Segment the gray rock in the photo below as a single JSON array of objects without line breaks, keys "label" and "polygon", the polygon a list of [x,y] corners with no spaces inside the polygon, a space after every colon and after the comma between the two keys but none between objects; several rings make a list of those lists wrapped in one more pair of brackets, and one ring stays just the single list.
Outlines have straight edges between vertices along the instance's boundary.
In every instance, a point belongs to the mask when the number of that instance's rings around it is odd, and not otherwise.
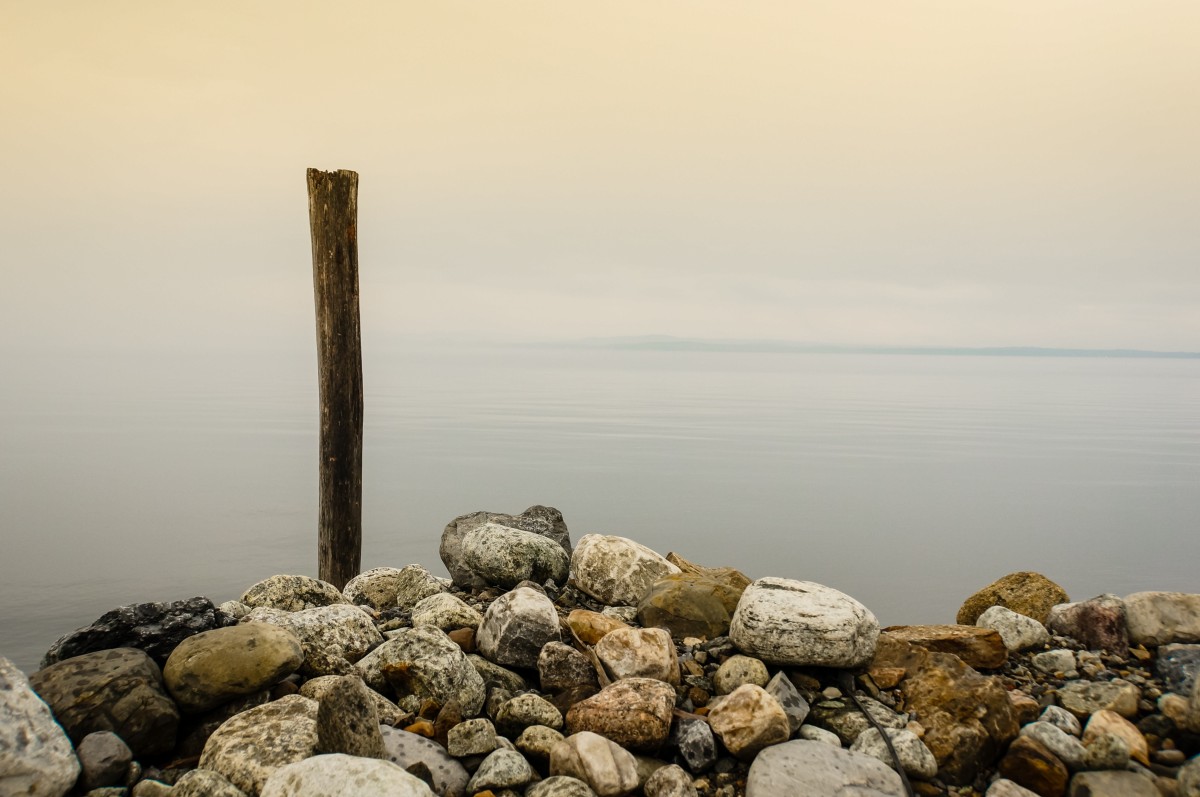
[{"label": "gray rock", "polygon": [[110,731],[101,731],[88,734],[77,747],[76,752],[81,767],[80,786],[89,791],[104,787],[123,785],[126,774],[133,759],[132,751],[120,737]]},{"label": "gray rock", "polygon": [[462,764],[448,754],[444,748],[436,742],[414,733],[383,726],[381,728],[388,759],[412,774],[426,773],[432,790],[441,797],[465,797],[470,776]]},{"label": "gray rock", "polygon": [[485,696],[484,682],[461,649],[441,631],[431,626],[401,629],[396,635],[358,662],[356,666],[367,684],[380,691],[395,690],[400,708],[416,713],[424,699],[431,699],[443,706],[456,701],[464,718],[477,716],[482,709]]},{"label": "gray rock", "polygon": [[561,641],[559,619],[553,604],[546,595],[527,587],[521,587],[499,597],[488,607],[476,638],[479,651],[484,657],[498,664],[529,668],[535,668],[541,649],[547,642]]},{"label": "gray rock", "polygon": [[992,606],[981,613],[976,622],[977,627],[989,628],[998,632],[1003,640],[1006,648],[1013,652],[1044,646],[1050,641],[1049,633],[1041,623],[1034,619],[1001,606]]},{"label": "gray rock", "polygon": [[95,731],[112,731],[121,737],[137,757],[167,753],[174,747],[180,718],[176,706],[163,689],[163,678],[158,666],[144,651],[131,648],[118,648],[89,653],[54,664],[29,676],[29,684],[50,707],[59,723],[74,743],[78,743],[88,734]]},{"label": "gray rock", "polygon": [[447,741],[447,750],[449,754],[457,758],[478,755],[486,755],[495,750],[498,744],[496,730],[491,721],[485,718],[465,720],[449,729]]},{"label": "gray rock", "polygon": [[1135,645],[1141,644],[1150,647],[1175,642],[1200,642],[1200,594],[1172,592],[1139,592],[1124,597],[1127,624],[1131,643]]},{"label": "gray rock", "polygon": [[468,793],[476,793],[487,789],[496,790],[523,786],[538,778],[532,767],[519,752],[506,749],[497,749],[487,756],[480,764],[467,786]]},{"label": "gray rock", "polygon": [[546,726],[534,725],[526,728],[515,741],[515,747],[529,759],[539,765],[548,764],[552,747],[558,742],[563,740],[564,736],[559,732]]},{"label": "gray rock", "polygon": [[1160,797],[1160,793],[1152,779],[1133,772],[1098,771],[1077,773],[1071,780],[1067,797]]},{"label": "gray rock", "polygon": [[1068,711],[1059,706],[1052,705],[1045,708],[1040,716],[1039,721],[1050,723],[1071,735],[1078,738],[1082,733],[1082,727],[1078,719]]},{"label": "gray rock", "polygon": [[461,540],[462,560],[472,573],[488,584],[511,589],[526,579],[541,584],[549,580],[557,584],[566,583],[570,562],[567,554],[562,547],[553,541],[536,533],[488,522],[469,531]]},{"label": "gray rock", "polygon": [[502,689],[511,693],[516,693],[526,691],[528,686],[525,680],[518,674],[506,668],[487,660],[476,654],[468,654],[467,659],[480,675],[487,689]]},{"label": "gray rock", "polygon": [[336,604],[328,606],[290,612],[264,607],[255,608],[241,620],[241,624],[254,622],[265,623],[289,630],[300,640],[304,655],[301,672],[307,676],[344,675],[350,671],[350,666],[384,640],[371,618],[359,607],[346,604]]},{"label": "gray rock", "polygon": [[1160,647],[1155,665],[1155,673],[1162,680],[1167,691],[1186,696],[1190,694],[1200,672],[1200,644],[1168,644]]},{"label": "gray rock", "polygon": [[465,564],[462,543],[465,536],[472,531],[487,524],[495,524],[534,533],[551,540],[559,545],[570,558],[572,552],[568,531],[560,511],[550,507],[534,506],[519,515],[487,512],[477,512],[455,518],[445,527],[440,544],[440,556],[456,585],[468,588],[480,588],[487,585],[484,581]]},{"label": "gray rock", "polygon": [[842,741],[836,733],[815,725],[805,724],[800,727],[795,736],[799,739],[825,744],[840,748],[842,745]]},{"label": "gray rock", "polygon": [[104,614],[90,625],[67,634],[54,643],[44,657],[40,666],[44,668],[63,660],[95,651],[117,648],[135,648],[143,650],[161,666],[174,648],[184,639],[191,635],[229,624],[228,620],[206,597],[195,597],[190,599],[170,602],[132,604],[116,608]]},{"label": "gray rock", "polygon": [[216,772],[205,769],[195,769],[182,775],[170,792],[170,797],[246,797],[245,793],[232,784],[228,779]]},{"label": "gray rock", "polygon": [[550,763],[550,774],[571,776],[585,782],[600,797],[618,797],[632,791],[639,785],[637,765],[633,755],[615,743],[595,733],[585,731],[569,736],[552,749]]},{"label": "gray rock", "polygon": [[[857,737],[871,725],[849,698],[837,698],[822,701],[813,706],[809,719],[815,724],[835,733],[844,745],[852,744]],[[899,730],[906,727],[907,719],[878,701],[866,696],[860,696],[860,702],[882,727],[888,729]]]},{"label": "gray rock", "polygon": [[[380,724],[394,725],[409,715],[374,689],[366,690],[375,706]],[[305,682],[300,688],[300,694],[314,700],[319,703],[333,684],[338,683],[343,676],[330,675],[313,678]]]},{"label": "gray rock", "polygon": [[1008,779],[1001,778],[991,783],[984,797],[1040,797],[1036,793],[1029,790]]},{"label": "gray rock", "polygon": [[273,773],[267,781],[261,793],[261,797],[296,797],[301,794],[315,797],[435,797],[426,782],[410,774],[394,763],[339,754],[318,756],[284,766]]},{"label": "gray rock", "polygon": [[376,610],[390,609],[397,607],[397,597],[403,577],[403,571],[398,568],[384,566],[369,569],[350,579],[342,591],[343,597],[351,604],[368,606]]},{"label": "gray rock", "polygon": [[1200,756],[1195,756],[1180,768],[1177,777],[1179,792],[1179,797],[1200,797]]},{"label": "gray rock", "polygon": [[176,797],[172,786],[152,779],[143,779],[134,785],[130,793],[132,797]]},{"label": "gray rock", "polygon": [[624,537],[607,535],[589,534],[581,538],[571,558],[571,566],[574,582],[582,591],[605,604],[633,607],[634,616],[641,600],[657,581],[665,576],[681,572],[680,568],[644,545]]},{"label": "gray rock", "polygon": [[[938,769],[937,762],[933,754],[923,742],[909,729],[887,731],[893,747],[905,772],[913,778],[928,780],[936,776]],[[879,760],[889,767],[893,765],[892,756],[881,734],[872,726],[858,736],[849,749],[853,752],[863,753]]]},{"label": "gray rock", "polygon": [[304,659],[303,649],[299,638],[289,630],[264,623],[247,623],[195,634],[183,641],[170,656],[163,670],[163,678],[173,698],[186,713],[203,713],[233,699],[251,694],[268,688],[299,668]]},{"label": "gray rock", "polygon": [[55,721],[50,709],[33,690],[24,674],[8,659],[0,656],[0,794],[39,797],[61,797],[72,788],[80,772],[80,766],[66,733]]},{"label": "gray rock", "polygon": [[372,692],[357,675],[339,677],[325,692],[318,705],[317,720],[317,753],[339,753],[366,758],[382,758],[386,755],[380,730],[380,723]]},{"label": "gray rock", "polygon": [[702,774],[707,771],[716,763],[717,753],[715,737],[708,722],[696,716],[677,716],[672,725],[666,745],[668,750],[676,752],[686,765],[689,771],[695,774]]},{"label": "gray rock", "polygon": [[770,663],[792,666],[858,667],[871,659],[874,653],[879,634],[879,625],[874,615],[856,600],[836,590],[816,583],[777,578],[762,578],[752,583],[743,593],[731,622],[730,637],[741,651]]},{"label": "gray rock", "polygon": [[676,765],[667,765],[659,768],[647,779],[643,787],[644,797],[697,797],[697,792],[691,778],[683,768]]},{"label": "gray rock", "polygon": [[443,631],[449,631],[461,628],[477,629],[483,619],[483,615],[456,596],[449,593],[440,593],[424,598],[414,605],[411,617],[413,626],[430,625],[438,628]]},{"label": "gray rock", "polygon": [[747,683],[766,688],[769,678],[766,666],[760,659],[742,655],[734,655],[721,664],[718,668],[712,679],[716,694],[721,695],[729,694],[739,687]]},{"label": "gray rock", "polygon": [[1090,770],[1123,770],[1130,764],[1131,752],[1128,742],[1124,739],[1112,734],[1105,733],[1094,736],[1085,746],[1086,753],[1084,763],[1084,768]]},{"label": "gray rock", "polygon": [[217,610],[223,614],[230,622],[235,622],[243,617],[251,611],[252,608],[236,600],[232,600],[224,602],[217,606]]},{"label": "gray rock", "polygon": [[1066,684],[1058,690],[1059,703],[1078,718],[1086,717],[1102,709],[1112,710],[1124,717],[1128,718],[1136,716],[1141,695],[1140,690],[1133,684],[1121,678],[1106,682],[1073,681]]},{"label": "gray rock", "polygon": [[1025,725],[1020,732],[1020,736],[1027,736],[1034,739],[1042,744],[1071,770],[1075,771],[1084,768],[1087,753],[1082,742],[1076,737],[1051,722],[1039,721]]},{"label": "gray rock", "polygon": [[557,692],[579,686],[599,687],[595,669],[588,658],[583,653],[564,643],[552,641],[544,645],[538,656],[537,667],[542,690],[549,693]]},{"label": "gray rock", "polygon": [[557,730],[563,728],[563,719],[561,713],[551,702],[535,694],[527,693],[515,697],[505,702],[496,714],[496,724],[504,735],[511,737],[518,736],[525,728],[536,725],[544,726]]},{"label": "gray rock", "polygon": [[779,702],[788,718],[791,732],[794,735],[804,722],[810,712],[809,704],[783,672],[778,672],[766,685],[766,691]]},{"label": "gray rock", "polygon": [[559,775],[547,778],[540,782],[529,787],[524,797],[598,797],[595,793],[584,781],[568,776]]},{"label": "gray rock", "polygon": [[347,602],[341,592],[330,583],[302,575],[275,575],[257,583],[246,590],[239,601],[251,608],[263,606],[288,611],[294,611]]},{"label": "gray rock", "polygon": [[421,601],[431,596],[447,591],[449,586],[446,581],[435,576],[422,566],[418,564],[411,564],[402,568],[397,578],[396,589],[396,606],[402,609],[411,610]]},{"label": "gray rock", "polygon": [[680,682],[680,670],[676,648],[669,632],[659,628],[619,628],[605,635],[594,647],[594,651],[612,680],[632,677],[651,678],[675,685]]},{"label": "gray rock", "polygon": [[1076,660],[1073,651],[1064,649],[1057,649],[1035,654],[1031,659],[1031,663],[1035,669],[1047,674],[1061,673],[1068,678],[1077,677]]},{"label": "gray rock", "polygon": [[281,767],[314,756],[317,742],[316,723],[318,703],[299,695],[290,695],[236,715],[223,724],[209,737],[199,761],[199,768],[212,770],[222,775],[238,788],[250,795],[258,795],[271,775]]},{"label": "gray rock", "polygon": [[812,741],[796,740],[766,748],[754,760],[747,776],[746,797],[779,797],[783,795],[843,795],[857,797],[904,797],[905,791],[899,774],[873,757]]}]

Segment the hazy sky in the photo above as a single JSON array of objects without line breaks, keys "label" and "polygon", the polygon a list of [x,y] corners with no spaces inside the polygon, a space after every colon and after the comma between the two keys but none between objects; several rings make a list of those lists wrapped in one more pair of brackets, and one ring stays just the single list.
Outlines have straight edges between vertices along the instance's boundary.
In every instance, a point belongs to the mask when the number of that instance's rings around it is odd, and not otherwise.
[{"label": "hazy sky", "polygon": [[311,345],[313,304],[304,173],[307,167],[359,170],[362,310],[365,336],[436,334],[521,338],[662,334],[852,343],[1200,348],[1200,3],[1139,1],[751,2],[293,2],[6,2],[0,27],[0,147],[4,164],[0,195],[0,338],[6,345],[127,346],[144,341],[171,346]]}]

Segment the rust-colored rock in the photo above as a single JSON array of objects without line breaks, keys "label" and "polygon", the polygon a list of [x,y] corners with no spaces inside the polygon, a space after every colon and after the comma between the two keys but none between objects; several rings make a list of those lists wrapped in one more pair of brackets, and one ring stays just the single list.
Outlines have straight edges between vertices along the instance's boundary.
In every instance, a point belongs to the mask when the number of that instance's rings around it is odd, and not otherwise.
[{"label": "rust-colored rock", "polygon": [[661,680],[647,678],[626,678],[607,686],[594,696],[576,703],[567,713],[566,722],[569,734],[590,730],[632,751],[655,751],[666,741],[672,720],[675,698],[675,689]]},{"label": "rust-colored rock", "polygon": [[1070,601],[1067,593],[1058,585],[1043,575],[1030,571],[1021,571],[1004,576],[971,596],[964,602],[957,615],[956,622],[961,625],[974,625],[979,616],[987,609],[993,606],[1001,606],[1045,624],[1051,606]]},{"label": "rust-colored rock", "polygon": [[995,630],[971,625],[945,625],[912,625],[887,627],[882,632],[932,651],[954,654],[970,667],[988,669],[1000,668],[1007,660],[1008,652],[999,633]]},{"label": "rust-colored rock", "polygon": [[580,641],[588,645],[594,645],[608,633],[621,628],[628,628],[628,625],[612,617],[588,610],[582,609],[575,609],[568,614],[567,623],[574,634]]},{"label": "rust-colored rock", "polygon": [[1013,742],[999,765],[999,771],[1002,776],[1044,797],[1060,797],[1065,794],[1069,778],[1069,772],[1066,766],[1045,746],[1031,737],[1021,736]]}]

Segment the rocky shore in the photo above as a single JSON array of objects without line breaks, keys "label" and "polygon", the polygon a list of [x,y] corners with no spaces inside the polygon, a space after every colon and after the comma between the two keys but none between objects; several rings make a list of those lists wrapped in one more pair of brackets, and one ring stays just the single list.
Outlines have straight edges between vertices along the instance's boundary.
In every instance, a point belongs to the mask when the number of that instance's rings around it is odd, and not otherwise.
[{"label": "rocky shore", "polygon": [[0,795],[131,797],[384,797],[820,797],[938,795],[1117,797],[1200,797],[1200,594],[1149,592],[1072,602],[1062,589],[1038,572],[1012,573],[966,598],[953,624],[883,628],[856,599],[821,584],[776,576],[752,581],[733,568],[704,567],[619,536],[588,534],[573,543],[559,511],[537,505],[516,516],[478,511],[449,522],[439,548],[449,579],[415,565],[369,569],[341,589],[299,574],[273,576],[218,607],[206,598],[123,606],[55,642],[37,671],[27,676],[0,656]]}]

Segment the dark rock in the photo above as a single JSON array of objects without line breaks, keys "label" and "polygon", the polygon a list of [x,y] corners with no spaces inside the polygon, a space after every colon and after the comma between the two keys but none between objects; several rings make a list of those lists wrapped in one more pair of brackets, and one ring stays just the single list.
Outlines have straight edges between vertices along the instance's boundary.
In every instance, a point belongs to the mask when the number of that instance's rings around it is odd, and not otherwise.
[{"label": "dark rock", "polygon": [[1083,644],[1087,649],[1122,652],[1129,646],[1129,639],[1124,602],[1116,595],[1104,594],[1086,601],[1056,605],[1049,611],[1046,623],[1047,629],[1053,633],[1072,638]]},{"label": "dark rock", "polygon": [[1158,650],[1158,658],[1155,665],[1156,675],[1162,680],[1167,691],[1186,696],[1190,695],[1200,670],[1200,644],[1169,644],[1161,646]]},{"label": "dark rock", "polygon": [[386,754],[381,733],[378,712],[370,690],[358,676],[344,676],[336,680],[324,693],[318,705],[316,724],[318,753],[338,753],[367,758],[384,758]]},{"label": "dark rock", "polygon": [[999,771],[1002,776],[1044,797],[1059,797],[1065,793],[1070,775],[1066,766],[1043,744],[1028,736],[1020,736],[1010,746],[1006,754],[999,764]]},{"label": "dark rock", "polygon": [[677,754],[689,771],[695,774],[701,774],[711,769],[717,759],[716,741],[710,725],[702,717],[677,713],[666,744],[666,750]]},{"label": "dark rock", "polygon": [[179,741],[174,752],[180,758],[200,756],[209,737],[228,719],[242,712],[269,702],[271,696],[268,691],[264,690],[253,694],[228,702],[203,715],[189,717],[185,717],[180,727]]},{"label": "dark rock", "polygon": [[79,744],[76,751],[81,767],[80,786],[88,791],[108,786],[122,785],[133,758],[131,750],[121,738],[112,732],[104,731],[87,734]]}]

